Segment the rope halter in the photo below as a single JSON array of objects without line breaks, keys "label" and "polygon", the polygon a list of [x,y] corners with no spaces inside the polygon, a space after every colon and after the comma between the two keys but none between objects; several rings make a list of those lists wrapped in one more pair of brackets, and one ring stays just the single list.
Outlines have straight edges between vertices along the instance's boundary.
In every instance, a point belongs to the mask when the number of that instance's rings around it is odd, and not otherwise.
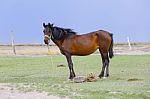
[{"label": "rope halter", "polygon": [[44,37],[50,39],[51,37],[52,36],[46,35],[44,35]]}]

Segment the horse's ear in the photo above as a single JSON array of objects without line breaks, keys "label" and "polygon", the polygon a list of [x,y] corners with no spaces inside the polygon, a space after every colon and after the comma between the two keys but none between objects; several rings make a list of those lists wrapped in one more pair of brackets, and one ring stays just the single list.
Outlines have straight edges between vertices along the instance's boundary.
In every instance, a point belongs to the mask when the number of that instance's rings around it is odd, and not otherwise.
[{"label": "horse's ear", "polygon": [[52,28],[54,24],[51,24],[51,26]]},{"label": "horse's ear", "polygon": [[43,25],[44,29],[46,26],[44,22]]},{"label": "horse's ear", "polygon": [[48,26],[51,26],[50,22],[49,24],[48,22]]}]

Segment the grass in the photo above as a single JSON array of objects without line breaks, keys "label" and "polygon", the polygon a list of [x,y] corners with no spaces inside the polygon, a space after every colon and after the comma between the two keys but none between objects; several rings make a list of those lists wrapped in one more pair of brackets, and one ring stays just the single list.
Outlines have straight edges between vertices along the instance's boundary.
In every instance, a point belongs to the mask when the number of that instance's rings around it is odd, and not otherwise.
[{"label": "grass", "polygon": [[[18,89],[26,92],[35,90],[38,91],[45,91],[50,93],[48,94],[58,95],[62,97],[68,96],[73,99],[110,99],[114,98],[121,99],[146,99],[150,98],[150,76],[149,78],[150,72],[150,57],[149,55],[137,56],[115,56],[112,60],[111,58],[110,69],[110,77],[107,79],[99,79],[95,82],[78,83],[74,83],[67,81],[69,72],[68,69],[65,57],[58,55],[54,56],[53,57],[53,67],[51,64],[50,57],[46,56],[36,57],[22,57],[18,56],[10,57],[0,57],[0,83],[10,83],[15,85]],[[75,71],[77,75],[86,75],[91,72],[95,74],[95,75],[99,75],[101,68],[101,59],[99,55],[89,55],[91,56],[77,57],[73,57]],[[66,65],[66,67],[57,67],[57,64],[59,64],[62,63]]]}]

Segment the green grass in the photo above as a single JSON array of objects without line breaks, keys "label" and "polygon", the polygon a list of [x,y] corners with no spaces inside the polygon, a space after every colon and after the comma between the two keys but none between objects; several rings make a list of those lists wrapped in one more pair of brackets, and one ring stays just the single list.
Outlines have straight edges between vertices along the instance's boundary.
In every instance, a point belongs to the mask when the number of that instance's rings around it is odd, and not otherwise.
[{"label": "green grass", "polygon": [[[111,58],[110,69],[110,77],[107,79],[99,79],[95,82],[75,83],[74,83],[67,81],[68,79],[69,73],[65,57],[57,55],[58,56],[53,56],[53,67],[51,64],[51,58],[46,56],[36,57],[22,57],[18,56],[14,57],[0,57],[0,83],[10,83],[16,85],[16,86],[19,90],[26,91],[31,91],[35,90],[40,91],[45,91],[50,93],[48,94],[58,95],[62,97],[68,96],[73,99],[110,99],[114,98],[121,99],[146,99],[150,98],[150,57],[149,55],[137,56],[115,56],[112,60]],[[99,55],[89,55],[91,56],[77,57],[73,57],[75,71],[77,76],[78,75],[86,75],[91,72],[98,76],[100,72],[101,68],[101,59]],[[57,67],[58,63],[63,63],[67,66],[65,67]]]}]

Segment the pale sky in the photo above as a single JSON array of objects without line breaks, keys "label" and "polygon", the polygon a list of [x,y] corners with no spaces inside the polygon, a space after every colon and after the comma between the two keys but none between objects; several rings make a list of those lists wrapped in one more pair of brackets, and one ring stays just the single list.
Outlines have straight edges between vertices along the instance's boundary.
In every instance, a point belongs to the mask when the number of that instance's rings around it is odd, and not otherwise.
[{"label": "pale sky", "polygon": [[87,33],[90,32],[102,29],[114,34],[114,42],[127,42],[126,37],[130,37],[131,42],[150,42],[150,0],[1,0],[0,3],[0,44],[9,44],[11,41],[10,35],[12,30],[15,37],[15,42],[19,44],[22,43],[39,43],[43,44],[43,29],[42,24],[43,22],[48,23],[48,22],[53,23],[57,26],[67,28],[71,28],[79,34]]}]

